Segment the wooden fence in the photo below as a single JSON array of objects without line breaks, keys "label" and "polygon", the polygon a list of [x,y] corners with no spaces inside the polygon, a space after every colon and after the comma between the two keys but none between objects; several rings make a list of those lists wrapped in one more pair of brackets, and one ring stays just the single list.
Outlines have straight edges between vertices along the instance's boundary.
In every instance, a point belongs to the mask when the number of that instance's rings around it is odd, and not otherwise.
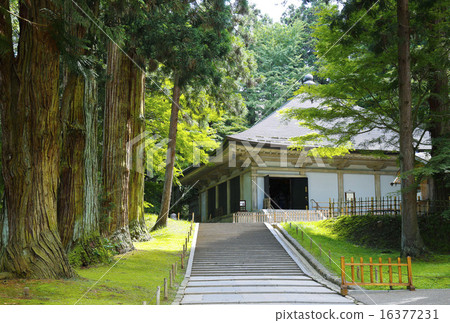
[{"label": "wooden fence", "polygon": [[[380,286],[405,286],[411,291],[415,290],[412,281],[411,258],[407,256],[407,264],[402,263],[400,258],[397,259],[397,263],[392,263],[391,258],[388,258],[388,263],[383,263],[380,257],[378,263],[373,263],[372,258],[369,258],[369,263],[364,263],[362,256],[359,263],[355,263],[352,256],[350,263],[346,263],[344,257],[341,257],[341,295],[347,295],[349,285]],[[388,267],[388,281],[383,279],[383,267]],[[402,271],[402,267],[406,267],[407,282],[403,282]],[[346,267],[350,266],[351,281],[347,281]],[[397,276],[396,282],[394,282],[394,274],[398,275]],[[396,272],[395,274],[393,268],[397,268]],[[368,272],[364,269],[368,267]],[[356,270],[356,280],[355,277],[355,268]]]},{"label": "wooden fence", "polygon": [[[343,214],[356,215],[401,215],[401,199],[396,196],[392,197],[386,197],[378,199],[374,198],[363,198],[348,200],[337,200],[331,199],[327,202],[317,202],[313,201],[311,208],[317,210],[328,210],[330,217],[336,217]],[[417,209],[418,215],[428,215],[435,211],[443,211],[450,208],[450,200],[446,201],[431,201],[427,200],[423,201],[419,199],[417,201]]]},{"label": "wooden fence", "polygon": [[320,221],[328,218],[329,215],[328,210],[285,210],[269,209],[265,209],[257,212],[237,212],[233,214],[233,223],[260,223],[265,222],[272,223],[291,222],[296,222],[300,221],[305,222],[309,222]]}]

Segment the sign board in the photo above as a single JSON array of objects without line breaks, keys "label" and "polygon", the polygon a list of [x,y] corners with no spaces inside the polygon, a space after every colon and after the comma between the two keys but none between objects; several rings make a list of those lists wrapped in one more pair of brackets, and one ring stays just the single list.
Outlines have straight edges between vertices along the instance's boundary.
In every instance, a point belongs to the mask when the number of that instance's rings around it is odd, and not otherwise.
[{"label": "sign board", "polygon": [[240,200],[239,205],[239,206],[240,211],[244,211],[248,210],[246,208],[246,200]]},{"label": "sign board", "polygon": [[345,200],[349,201],[354,200],[355,200],[356,196],[355,198],[355,192],[349,191],[347,192],[345,192]]}]

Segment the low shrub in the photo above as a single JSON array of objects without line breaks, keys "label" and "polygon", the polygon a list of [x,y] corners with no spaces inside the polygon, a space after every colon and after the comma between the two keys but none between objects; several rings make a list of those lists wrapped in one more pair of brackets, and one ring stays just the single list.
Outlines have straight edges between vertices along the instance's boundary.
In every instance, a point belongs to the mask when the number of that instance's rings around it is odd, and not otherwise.
[{"label": "low shrub", "polygon": [[72,266],[76,268],[85,267],[96,264],[103,263],[108,263],[112,261],[112,257],[117,254],[116,250],[116,246],[109,241],[109,240],[98,235],[93,235],[95,236],[88,237],[78,242],[72,249],[68,254],[69,262]]},{"label": "low shrub", "polygon": [[[330,228],[332,232],[350,241],[364,246],[382,249],[393,250],[399,250],[401,245],[401,216],[379,215],[344,215],[337,218],[324,221],[322,225]],[[450,231],[450,219],[440,214],[438,215],[420,216],[418,220],[420,232],[426,246],[430,251],[450,253],[449,233]]]}]

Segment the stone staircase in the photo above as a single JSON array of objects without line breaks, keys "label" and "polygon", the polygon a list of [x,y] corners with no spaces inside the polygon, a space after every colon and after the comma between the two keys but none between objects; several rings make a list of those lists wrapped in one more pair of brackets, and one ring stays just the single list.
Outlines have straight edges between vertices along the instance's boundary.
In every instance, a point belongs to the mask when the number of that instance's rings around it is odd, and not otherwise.
[{"label": "stone staircase", "polygon": [[202,223],[199,227],[192,266],[189,271],[188,278],[181,295],[179,304],[317,304],[354,304],[350,299],[343,297],[330,289],[310,278],[301,268],[301,264],[293,259],[288,251],[282,246],[271,228],[263,223],[246,224]]}]

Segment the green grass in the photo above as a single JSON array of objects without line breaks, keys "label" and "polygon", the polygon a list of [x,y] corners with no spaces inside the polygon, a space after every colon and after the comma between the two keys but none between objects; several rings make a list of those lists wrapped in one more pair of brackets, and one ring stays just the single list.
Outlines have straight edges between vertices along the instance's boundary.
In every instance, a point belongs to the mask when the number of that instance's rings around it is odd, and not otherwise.
[{"label": "green grass", "polygon": [[[388,258],[392,258],[392,262],[397,262],[400,251],[393,248],[385,248],[381,249],[371,248],[353,243],[341,237],[335,232],[333,232],[329,225],[325,225],[321,222],[307,223],[302,222],[296,223],[292,223],[291,229],[288,223],[282,225],[288,232],[292,236],[318,260],[326,267],[340,277],[340,257],[344,255],[346,262],[350,262],[350,257],[354,257],[355,262],[359,262],[359,258],[363,257],[364,262],[369,262],[369,257],[372,257],[374,262],[378,262],[378,258],[381,257],[383,262],[387,262]],[[412,260],[413,285],[419,289],[446,289],[450,288],[450,255],[446,254],[436,254],[431,254],[425,259]],[[371,281],[367,266],[364,270],[365,281]],[[403,282],[407,281],[406,271],[406,267],[402,267],[402,274]],[[383,279],[385,282],[388,278],[387,266],[383,270]],[[395,283],[398,278],[397,267],[393,271],[393,277]],[[368,289],[388,289],[388,286],[375,287],[369,286]],[[319,245],[324,250],[320,256]],[[296,233],[296,225],[299,225],[298,236]],[[328,255],[331,250],[331,265]],[[313,242],[311,251],[310,244],[310,237]],[[350,275],[350,268],[347,268],[346,273]],[[302,229],[304,231],[303,240],[301,234]],[[401,262],[406,263],[405,258]],[[400,289],[405,287],[395,287]]]},{"label": "green grass", "polygon": [[[76,303],[81,298],[78,304],[108,304],[112,305],[121,304],[142,304],[143,300],[150,304],[155,304],[156,301],[154,297],[157,287],[161,286],[161,304],[170,304],[174,299],[178,286],[184,278],[185,270],[181,271],[179,264],[181,251],[191,223],[187,221],[173,221],[169,219],[167,228],[161,229],[152,233],[153,239],[147,242],[135,243],[135,250],[124,255],[115,256],[113,263],[87,268],[77,269],[78,278],[67,280],[29,280],[17,279],[0,282],[0,304],[58,304],[71,305]],[[178,273],[173,290],[169,288],[169,301],[163,301],[163,286],[164,278],[168,278],[171,267],[174,262],[178,262]],[[151,228],[157,216],[147,216],[147,225]],[[23,294],[24,287],[29,287],[31,299],[24,299]],[[93,288],[83,297],[82,297],[91,287]],[[105,277],[101,278],[106,273]]]}]

